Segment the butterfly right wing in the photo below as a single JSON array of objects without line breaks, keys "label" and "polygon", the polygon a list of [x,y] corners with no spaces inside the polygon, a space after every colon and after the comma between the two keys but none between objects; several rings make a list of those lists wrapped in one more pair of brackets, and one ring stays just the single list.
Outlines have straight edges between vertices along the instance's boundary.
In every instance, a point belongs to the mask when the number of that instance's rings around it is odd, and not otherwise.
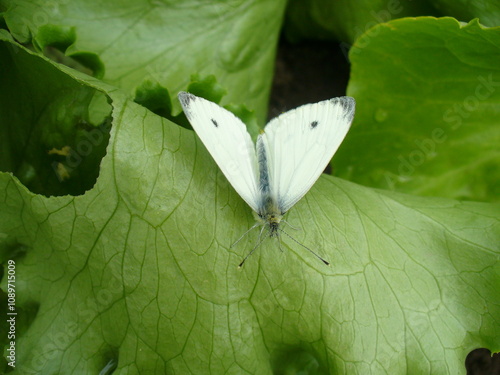
[{"label": "butterfly right wing", "polygon": [[345,137],[353,119],[355,108],[355,102],[354,98],[344,96],[312,104],[305,105],[282,114],[268,123],[257,141],[258,152],[265,154],[267,162],[269,184],[272,196],[276,199],[282,213],[286,212],[305,195],[320,176]]},{"label": "butterfly right wing", "polygon": [[255,146],[243,122],[232,113],[216,104],[187,92],[179,92],[178,97],[188,119],[197,134],[229,182],[237,192],[254,211],[258,211],[258,204],[260,195],[258,185],[258,167]]}]

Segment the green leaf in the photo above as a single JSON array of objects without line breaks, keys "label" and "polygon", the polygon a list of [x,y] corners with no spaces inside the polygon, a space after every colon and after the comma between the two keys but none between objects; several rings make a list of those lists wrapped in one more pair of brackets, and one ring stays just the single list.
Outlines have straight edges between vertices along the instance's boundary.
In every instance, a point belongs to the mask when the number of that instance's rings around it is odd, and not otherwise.
[{"label": "green leaf", "polygon": [[432,5],[442,12],[442,14],[452,16],[461,21],[469,21],[477,17],[483,25],[490,26],[500,26],[500,2],[493,0],[431,0]]},{"label": "green leaf", "polygon": [[[253,223],[251,210],[231,187],[195,134],[132,102],[124,93],[95,79],[35,56],[5,37],[2,47],[11,58],[4,64],[23,71],[22,83],[32,83],[24,104],[42,114],[43,107],[35,106],[50,83],[65,81],[66,95],[98,91],[112,103],[112,125],[109,142],[95,185],[83,195],[50,197],[32,193],[11,173],[0,173],[0,248],[3,262],[16,260],[16,308],[30,317],[18,321],[16,343],[16,373],[75,373],[86,374],[115,370],[113,374],[150,373],[242,373],[263,374],[272,372],[367,373],[463,373],[463,359],[476,346],[500,350],[497,328],[500,320],[499,276],[500,205],[413,196],[372,189],[325,175],[285,218],[302,231],[285,230],[326,258],[333,264],[328,268],[297,244],[284,236],[281,253],[276,242],[268,239],[240,270],[236,267],[254,244],[258,233],[249,234],[235,249],[228,246]],[[4,291],[7,285],[5,276],[1,284]],[[0,338],[7,349],[6,335]]]},{"label": "green leaf", "polygon": [[191,82],[188,86],[188,92],[195,94],[197,96],[199,96],[216,103],[219,103],[222,98],[226,93],[226,90],[217,83],[216,77],[212,75],[202,78],[197,75],[192,75],[191,78]]},{"label": "green leaf", "polygon": [[347,94],[357,98],[356,118],[348,136],[334,159],[336,175],[369,186],[386,188],[414,194],[487,201],[496,201],[499,196],[500,131],[498,116],[500,112],[500,28],[484,28],[475,21],[464,25],[451,18],[439,19],[424,17],[413,19],[400,19],[376,26],[357,40],[350,52],[352,68]]},{"label": "green leaf", "polygon": [[38,32],[34,40],[38,49],[43,50],[48,47],[53,46],[64,52],[70,46],[75,42],[76,36],[75,27],[63,27],[51,25],[42,25],[38,30]]},{"label": "green leaf", "polygon": [[[95,72],[97,62],[91,58],[97,54],[106,71],[105,81],[132,93],[146,81],[157,83],[174,94],[181,90],[185,90],[194,72],[201,76],[214,75],[219,83],[228,91],[227,102],[240,102],[244,97],[246,106],[255,110],[260,123],[264,123],[267,115],[267,105],[274,65],[275,49],[279,35],[286,1],[269,1],[265,0],[220,2],[189,1],[177,2],[153,2],[146,0],[116,0],[103,3],[84,1],[53,2],[48,6],[45,0],[0,0],[0,8],[8,9],[3,13],[6,23],[17,40],[29,43],[33,35],[47,34],[46,29],[53,30],[62,25],[76,29],[76,42],[64,53],[89,66]],[[175,103],[176,112],[180,112],[180,105]],[[66,35],[61,31],[61,40]]]},{"label": "green leaf", "polygon": [[154,113],[163,117],[167,117],[171,116],[172,108],[172,102],[169,91],[156,82],[148,81],[144,81],[136,90],[134,101],[148,109]]},{"label": "green leaf", "polygon": [[434,14],[434,10],[425,2],[420,1],[368,0],[359,0],[355,2],[322,0],[290,0],[287,8],[284,29],[285,34],[289,40],[296,41],[304,39],[315,39],[340,40],[344,47],[348,47],[362,34],[375,25],[386,22],[392,19],[410,16]]}]

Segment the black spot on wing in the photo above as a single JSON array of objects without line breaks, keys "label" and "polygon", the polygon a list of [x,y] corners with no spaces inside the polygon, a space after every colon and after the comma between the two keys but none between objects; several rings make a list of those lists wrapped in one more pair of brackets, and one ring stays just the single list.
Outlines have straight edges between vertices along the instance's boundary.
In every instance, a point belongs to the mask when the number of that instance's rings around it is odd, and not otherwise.
[{"label": "black spot on wing", "polygon": [[310,124],[311,129],[313,129],[317,127],[318,125],[318,121],[312,121]]},{"label": "black spot on wing", "polygon": [[218,127],[218,124],[216,120],[212,118],[211,120],[214,126],[217,127]]}]

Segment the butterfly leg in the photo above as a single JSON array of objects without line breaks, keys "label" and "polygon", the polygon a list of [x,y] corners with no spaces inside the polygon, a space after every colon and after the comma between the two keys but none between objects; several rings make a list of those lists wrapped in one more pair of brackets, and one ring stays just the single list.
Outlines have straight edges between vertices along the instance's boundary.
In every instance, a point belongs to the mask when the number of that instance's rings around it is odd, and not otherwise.
[{"label": "butterfly leg", "polygon": [[[265,228],[265,226],[263,226],[259,234],[258,241],[256,245],[254,247],[250,252],[243,260],[239,265],[238,268],[241,268],[247,259],[247,258],[251,256],[255,250],[259,247],[266,237],[262,238],[262,234]],[[260,224],[256,223],[251,229],[255,228],[255,227]],[[248,234],[248,231],[247,232]]]}]

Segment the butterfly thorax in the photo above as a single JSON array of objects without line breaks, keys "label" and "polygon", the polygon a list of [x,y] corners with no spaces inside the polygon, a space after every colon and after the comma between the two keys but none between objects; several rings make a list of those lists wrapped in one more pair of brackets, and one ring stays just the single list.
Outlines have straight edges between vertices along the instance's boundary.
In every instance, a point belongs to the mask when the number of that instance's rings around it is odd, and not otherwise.
[{"label": "butterfly thorax", "polygon": [[278,236],[278,231],[279,225],[284,215],[278,207],[277,200],[269,195],[263,197],[261,206],[257,215],[258,221],[265,225],[269,226],[270,233],[268,234],[272,237]]}]

